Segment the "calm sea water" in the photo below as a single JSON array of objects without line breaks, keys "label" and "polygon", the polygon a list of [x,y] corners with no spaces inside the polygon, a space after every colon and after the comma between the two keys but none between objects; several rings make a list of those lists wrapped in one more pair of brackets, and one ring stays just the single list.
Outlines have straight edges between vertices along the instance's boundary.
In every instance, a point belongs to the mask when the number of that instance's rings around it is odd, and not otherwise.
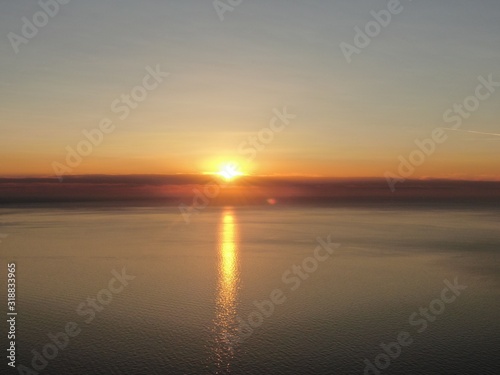
[{"label": "calm sea water", "polygon": [[[0,244],[2,267],[13,260],[17,266],[17,363],[32,367],[33,350],[42,353],[52,334],[63,331],[67,322],[75,322],[81,331],[52,359],[48,360],[42,374],[346,374],[449,374],[500,374],[500,211],[486,208],[412,209],[287,207],[251,208],[210,208],[185,223],[175,207],[143,208],[64,208],[0,208],[0,232],[8,235]],[[103,290],[122,269],[134,278],[116,294]],[[381,345],[396,341],[400,332],[407,332],[412,343],[384,357]],[[329,234],[331,241],[341,245],[330,255],[323,247],[316,250],[321,262],[314,257],[318,236],[325,241]],[[442,302],[442,290],[456,281],[467,288],[446,296],[448,303]],[[2,276],[1,306],[5,306],[5,280]],[[264,302],[264,314],[256,306],[273,297],[278,303]],[[384,368],[367,370],[367,360]],[[15,373],[3,361],[1,373]],[[294,265],[303,267],[301,277],[294,274]],[[88,298],[98,298],[96,307],[90,307]],[[432,307],[423,319],[419,309]],[[2,350],[7,349],[7,341],[2,334]],[[87,324],[90,309],[96,314]]]}]

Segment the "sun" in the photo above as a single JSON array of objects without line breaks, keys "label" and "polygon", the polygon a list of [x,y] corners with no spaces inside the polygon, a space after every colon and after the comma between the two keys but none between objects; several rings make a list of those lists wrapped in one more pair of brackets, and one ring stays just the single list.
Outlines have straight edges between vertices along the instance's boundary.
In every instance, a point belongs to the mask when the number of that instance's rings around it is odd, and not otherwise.
[{"label": "sun", "polygon": [[217,174],[227,180],[232,180],[244,174],[242,172],[238,170],[238,166],[234,163],[227,163],[223,165],[221,169]]}]

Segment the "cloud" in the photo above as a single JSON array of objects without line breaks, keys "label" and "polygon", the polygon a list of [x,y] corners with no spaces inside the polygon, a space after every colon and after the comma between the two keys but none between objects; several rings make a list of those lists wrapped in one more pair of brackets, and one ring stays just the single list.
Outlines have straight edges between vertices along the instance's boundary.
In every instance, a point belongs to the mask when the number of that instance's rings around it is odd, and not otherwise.
[{"label": "cloud", "polygon": [[[275,176],[244,176],[222,189],[220,197],[213,201],[213,205],[236,204],[263,204],[270,199],[275,199],[282,203],[353,203],[441,202],[475,202],[496,200],[500,195],[500,181],[426,180],[411,180],[394,195],[390,192],[384,179],[345,179]],[[39,202],[104,201],[135,201],[160,200],[168,204],[177,204],[192,199],[194,188],[200,188],[212,181],[218,181],[215,176],[203,175],[89,175],[68,177],[61,183],[55,178],[0,178],[0,203]]]}]

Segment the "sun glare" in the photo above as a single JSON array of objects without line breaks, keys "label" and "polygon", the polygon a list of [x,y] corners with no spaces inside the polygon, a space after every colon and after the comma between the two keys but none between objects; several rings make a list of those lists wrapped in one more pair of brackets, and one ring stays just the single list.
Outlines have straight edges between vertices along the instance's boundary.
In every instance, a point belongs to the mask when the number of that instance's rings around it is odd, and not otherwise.
[{"label": "sun glare", "polygon": [[238,166],[236,164],[232,163],[227,163],[229,164],[225,164],[222,168],[217,174],[227,180],[232,180],[240,176],[244,174],[238,170]]}]

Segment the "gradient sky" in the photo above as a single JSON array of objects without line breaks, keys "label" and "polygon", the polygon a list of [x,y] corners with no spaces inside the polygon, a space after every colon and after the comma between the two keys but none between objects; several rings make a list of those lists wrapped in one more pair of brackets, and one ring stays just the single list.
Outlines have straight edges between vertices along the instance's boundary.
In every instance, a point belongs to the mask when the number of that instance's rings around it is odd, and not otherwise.
[{"label": "gradient sky", "polygon": [[[404,10],[348,65],[339,47],[341,42],[353,43],[355,26],[363,27],[372,17],[369,11],[385,9],[388,1],[316,0],[245,0],[221,22],[211,1],[72,0],[15,54],[7,36],[10,31],[21,35],[22,17],[31,18],[40,8],[36,1],[1,1],[0,6],[1,63],[0,176],[53,176],[52,161],[64,162],[67,146],[74,147],[83,138],[80,131],[97,127],[103,117],[113,118],[116,128],[72,173],[77,174],[166,174],[212,172],[222,161],[243,161],[236,148],[249,136],[268,126],[275,108],[286,108],[298,117],[249,163],[243,163],[242,170],[254,174],[382,177],[386,171],[396,171],[399,155],[407,156],[415,148],[414,139],[427,138],[435,127],[445,126],[442,113],[474,92],[478,76],[493,74],[500,82],[500,2],[496,0],[401,0]],[[416,171],[414,177],[499,179],[500,137],[462,132],[450,132],[448,141]],[[140,83],[146,72],[145,67],[159,65],[171,75],[123,122],[110,109],[111,102]],[[500,91],[487,100],[463,125],[461,129],[500,134],[498,122]]]}]

